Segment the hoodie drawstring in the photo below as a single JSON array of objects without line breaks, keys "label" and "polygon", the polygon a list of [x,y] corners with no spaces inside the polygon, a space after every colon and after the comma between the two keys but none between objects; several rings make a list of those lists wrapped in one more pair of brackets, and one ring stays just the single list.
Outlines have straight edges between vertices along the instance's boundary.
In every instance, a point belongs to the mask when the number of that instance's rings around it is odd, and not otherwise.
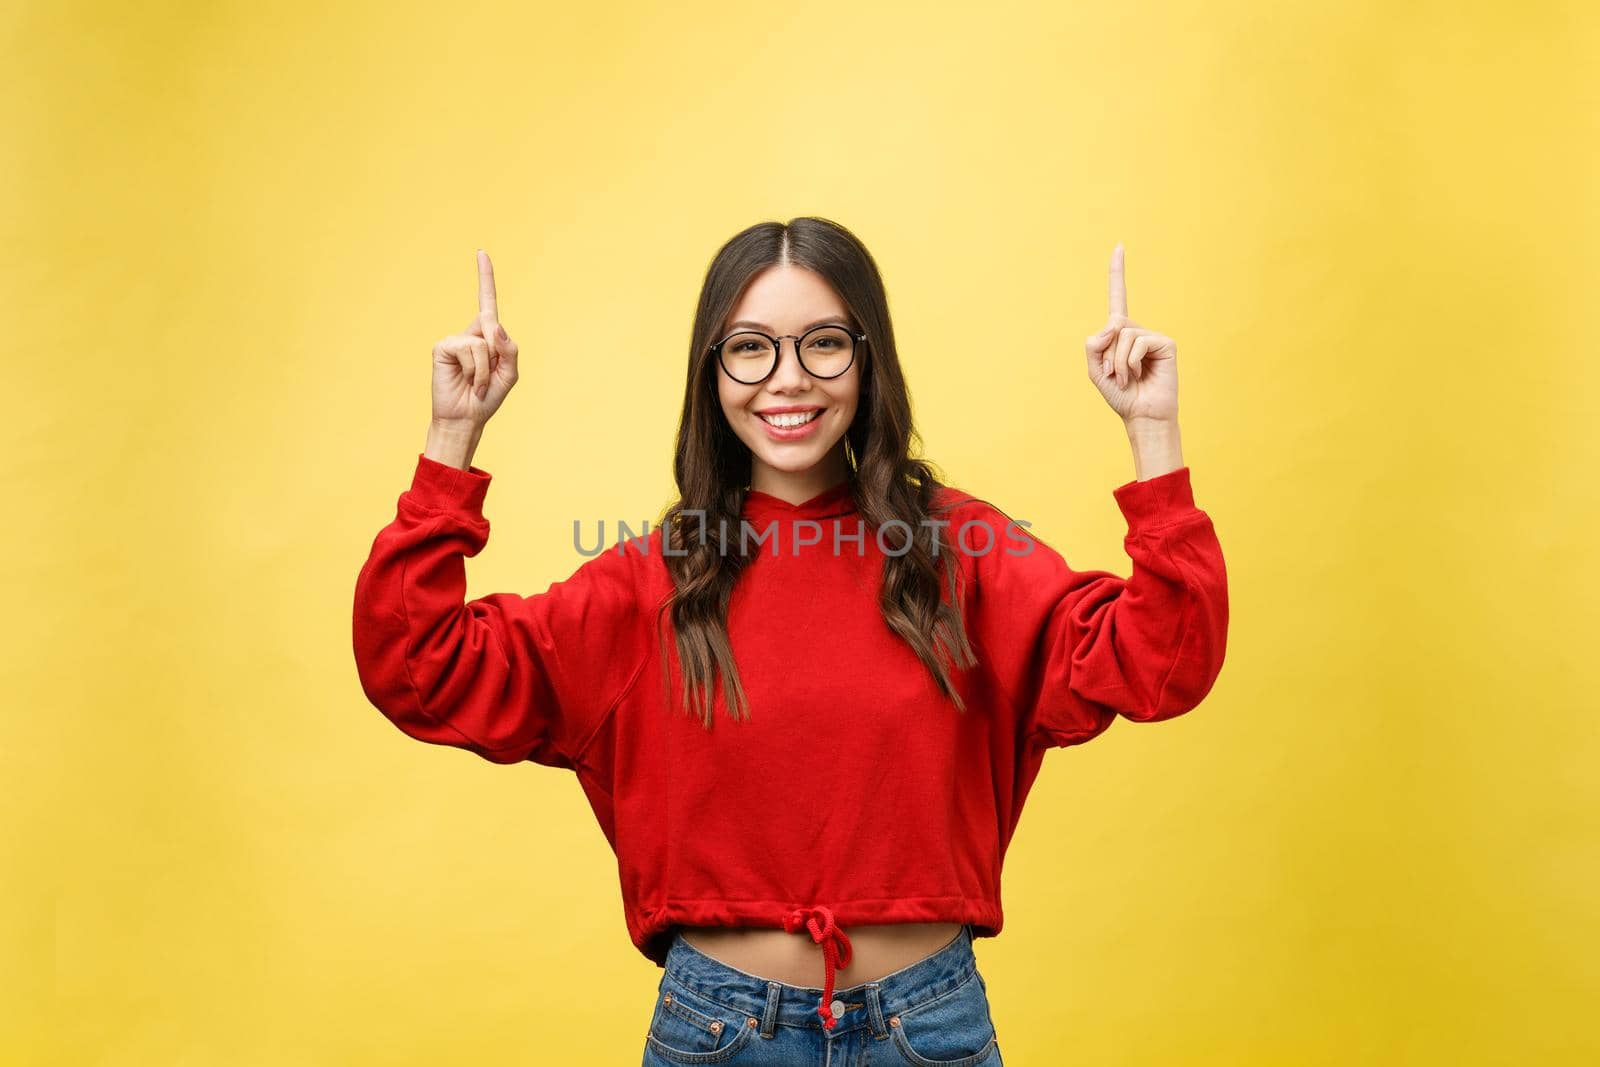
[{"label": "hoodie drawstring", "polygon": [[852,957],[852,947],[846,933],[837,925],[832,910],[824,906],[795,908],[784,917],[784,931],[792,933],[804,926],[809,932],[813,940],[822,947],[825,966],[825,980],[822,1001],[818,1009],[825,1029],[832,1029],[837,1021],[832,1012],[835,973],[836,969],[848,966]]}]

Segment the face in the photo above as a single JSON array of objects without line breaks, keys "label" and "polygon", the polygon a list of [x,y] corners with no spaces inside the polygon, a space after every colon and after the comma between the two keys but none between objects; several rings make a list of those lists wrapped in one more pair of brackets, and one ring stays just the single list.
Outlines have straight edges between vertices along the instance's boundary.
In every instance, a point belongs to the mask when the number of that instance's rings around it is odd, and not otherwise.
[{"label": "face", "polygon": [[[759,330],[775,337],[781,336],[778,365],[766,380],[753,386],[736,382],[718,364],[714,368],[722,410],[730,426],[752,453],[751,487],[797,503],[842,481],[849,474],[843,438],[857,411],[863,343],[857,341],[854,361],[842,375],[829,379],[811,377],[797,360],[792,337],[801,337],[816,323],[835,323],[857,329],[838,294],[820,275],[808,269],[780,263],[761,272],[748,285],[715,339],[720,340],[743,327]],[[779,427],[770,420],[777,413],[786,413],[785,423],[799,415],[810,420],[796,427]]]}]

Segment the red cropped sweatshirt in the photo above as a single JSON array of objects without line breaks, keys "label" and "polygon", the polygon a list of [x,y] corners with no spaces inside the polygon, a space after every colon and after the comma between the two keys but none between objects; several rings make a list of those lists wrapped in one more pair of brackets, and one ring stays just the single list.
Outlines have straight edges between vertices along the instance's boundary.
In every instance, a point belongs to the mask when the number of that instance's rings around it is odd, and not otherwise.
[{"label": "red cropped sweatshirt", "polygon": [[1140,723],[1168,719],[1194,708],[1211,689],[1223,662],[1229,614],[1224,560],[1211,519],[1194,504],[1188,466],[1112,490],[1125,521],[1132,576],[1070,568],[1060,554],[997,508],[951,487],[939,491],[962,588],[962,613],[977,666],[952,670],[964,712],[941,693],[929,670],[882,616],[877,599],[886,554],[900,550],[895,534],[864,526],[847,481],[800,504],[747,490],[743,512],[756,553],[733,590],[726,624],[751,716],[734,721],[717,687],[712,728],[684,709],[676,647],[654,609],[673,592],[659,529],[583,560],[569,577],[534,595],[497,593],[466,601],[465,559],[484,549],[490,528],[483,509],[491,475],[475,466],[464,471],[419,455],[411,486],[398,497],[396,517],[377,535],[355,585],[352,645],[365,696],[400,730],[419,741],[462,748],[499,765],[527,761],[574,771],[617,860],[625,922],[635,948],[661,967],[674,924],[777,927],[807,934],[823,948],[826,982],[818,1013],[830,1025],[834,970],[849,964],[851,924],[942,921],[970,923],[981,937],[1001,930],[1001,863],[1047,749],[1090,741],[1120,716]]}]

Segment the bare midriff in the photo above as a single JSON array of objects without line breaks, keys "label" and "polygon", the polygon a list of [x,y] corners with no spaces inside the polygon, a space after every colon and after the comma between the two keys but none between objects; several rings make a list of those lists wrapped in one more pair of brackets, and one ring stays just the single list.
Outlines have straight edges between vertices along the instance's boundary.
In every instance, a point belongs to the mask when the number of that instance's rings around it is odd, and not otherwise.
[{"label": "bare midriff", "polygon": [[[821,947],[804,932],[790,933],[778,928],[682,926],[681,931],[689,945],[728,966],[762,978],[791,985],[821,988],[824,984],[824,961]],[[835,988],[841,989],[863,982],[876,980],[932,954],[949,944],[961,932],[961,923],[902,923],[882,925],[856,925],[845,928],[851,945],[851,963],[835,972]]]}]

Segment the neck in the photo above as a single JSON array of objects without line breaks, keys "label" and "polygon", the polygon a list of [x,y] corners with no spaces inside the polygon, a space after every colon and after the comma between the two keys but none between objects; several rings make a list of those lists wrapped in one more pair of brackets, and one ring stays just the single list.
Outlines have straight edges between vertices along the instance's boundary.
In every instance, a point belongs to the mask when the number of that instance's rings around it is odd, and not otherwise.
[{"label": "neck", "polygon": [[850,472],[842,448],[836,448],[823,460],[803,471],[785,471],[774,468],[757,458],[752,461],[751,489],[765,493],[792,504],[801,503],[847,480]]}]

